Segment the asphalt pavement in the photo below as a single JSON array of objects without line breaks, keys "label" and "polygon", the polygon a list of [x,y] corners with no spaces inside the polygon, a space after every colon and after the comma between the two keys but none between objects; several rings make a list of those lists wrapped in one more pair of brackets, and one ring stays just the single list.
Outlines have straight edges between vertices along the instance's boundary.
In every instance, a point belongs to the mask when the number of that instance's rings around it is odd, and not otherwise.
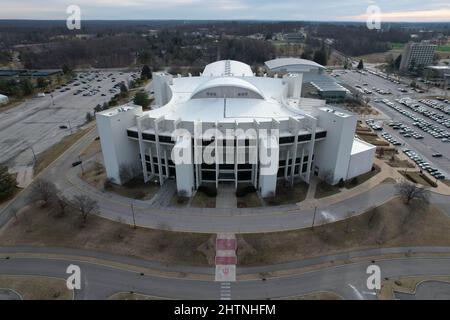
[{"label": "asphalt pavement", "polygon": [[[388,117],[384,118],[377,118],[385,123],[383,128],[404,145],[398,147],[400,150],[405,147],[415,151],[430,163],[443,172],[446,177],[450,177],[450,144],[443,142],[420,130],[412,125],[413,121],[406,116],[387,106],[381,101],[375,102],[376,99],[387,99],[396,104],[409,111],[412,111],[394,100],[409,97],[417,101],[431,96],[435,97],[437,92],[427,92],[421,93],[413,92],[410,88],[406,88],[401,84],[397,84],[375,75],[368,73],[364,75],[354,71],[350,71],[343,74],[338,71],[339,77],[339,81],[351,86],[359,85],[370,90],[374,87],[393,93],[385,96],[375,92],[369,95],[364,95],[371,100],[369,104],[379,110]],[[413,138],[405,138],[396,131],[386,125],[390,120],[402,122],[407,125],[420,134],[424,136],[424,139],[417,140]],[[450,129],[446,128],[416,112],[417,116],[437,125],[450,132]],[[443,158],[433,158],[432,153],[439,153],[443,154]],[[408,93],[401,93],[398,88],[408,89]],[[365,82],[368,85],[364,86]]]},{"label": "asphalt pavement", "polygon": [[[334,292],[346,299],[364,300],[369,299],[376,299],[376,291],[367,288],[367,267],[374,264],[380,267],[382,279],[413,276],[425,276],[448,275],[450,268],[450,257],[415,257],[393,258],[388,259],[381,256],[374,261],[349,262],[299,274],[255,280],[241,280],[231,284],[232,299],[273,299],[304,295],[315,292],[326,291]],[[75,299],[105,299],[118,292],[134,292],[162,298],[179,299],[220,299],[221,286],[219,282],[165,277],[131,271],[111,266],[105,263],[87,262],[75,257],[71,258],[11,256],[0,260],[0,274],[17,275],[31,275],[48,276],[66,279],[69,275],[65,272],[70,264],[78,265],[81,270],[81,290],[75,290]],[[396,248],[398,252],[410,253],[412,249],[408,248]],[[437,252],[449,252],[450,248],[437,248]],[[337,257],[330,256],[319,258],[328,261]],[[45,254],[45,248],[35,249]],[[379,249],[378,254],[385,254],[384,249]],[[368,253],[361,251],[360,254],[366,257]],[[386,253],[391,253],[393,249],[386,249]],[[355,253],[350,255],[357,258],[358,254]],[[432,247],[424,250],[434,251]],[[11,248],[8,253],[13,254]],[[1,247],[0,252],[5,249]]]},{"label": "asphalt pavement", "polygon": [[[34,160],[33,152],[37,155],[50,147],[66,136],[76,131],[78,127],[85,123],[87,111],[92,113],[95,106],[109,101],[114,94],[109,92],[113,85],[122,81],[127,81],[132,73],[110,72],[101,72],[102,77],[100,83],[95,79],[85,84],[81,83],[78,87],[73,84],[66,86],[72,90],[61,93],[60,89],[55,91],[52,98],[49,94],[42,98],[34,97],[13,108],[0,113],[0,163],[5,163],[13,169],[32,165]],[[78,95],[74,95],[75,91],[88,85],[101,91],[92,96],[82,96],[86,91]],[[102,79],[111,73],[115,74],[103,80]],[[61,130],[60,126],[67,126]],[[113,83],[113,77],[117,77]]]}]

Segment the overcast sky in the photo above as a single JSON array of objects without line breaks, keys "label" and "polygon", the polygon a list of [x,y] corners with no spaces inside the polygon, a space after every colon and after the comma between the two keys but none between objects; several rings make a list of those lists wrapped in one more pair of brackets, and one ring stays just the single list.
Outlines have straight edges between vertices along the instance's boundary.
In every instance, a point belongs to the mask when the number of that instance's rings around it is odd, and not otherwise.
[{"label": "overcast sky", "polygon": [[367,8],[371,5],[377,5],[382,11],[381,21],[450,21],[450,0],[321,0],[317,1],[307,0],[0,0],[0,19],[52,19],[63,20],[67,19],[66,8],[70,5],[78,5],[82,12],[82,19],[117,19],[121,20],[134,19],[148,20],[155,19],[205,19],[209,20],[222,19],[292,20],[349,21],[365,21]]}]

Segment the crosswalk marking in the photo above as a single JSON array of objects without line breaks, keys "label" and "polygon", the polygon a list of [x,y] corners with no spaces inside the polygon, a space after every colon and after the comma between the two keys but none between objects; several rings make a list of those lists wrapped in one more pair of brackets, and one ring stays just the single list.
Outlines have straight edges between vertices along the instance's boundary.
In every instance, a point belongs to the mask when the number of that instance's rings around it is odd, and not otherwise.
[{"label": "crosswalk marking", "polygon": [[220,299],[223,300],[231,300],[231,283],[229,282],[221,282],[220,287]]}]

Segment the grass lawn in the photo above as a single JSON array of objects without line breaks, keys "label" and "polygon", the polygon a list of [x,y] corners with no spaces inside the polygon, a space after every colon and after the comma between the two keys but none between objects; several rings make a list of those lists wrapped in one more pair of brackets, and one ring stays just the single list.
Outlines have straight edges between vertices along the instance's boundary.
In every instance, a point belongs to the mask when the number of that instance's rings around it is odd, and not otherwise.
[{"label": "grass lawn", "polygon": [[317,227],[292,231],[260,234],[247,234],[238,236],[241,240],[238,247],[239,261],[241,265],[260,265],[292,261],[311,257],[328,255],[351,250],[357,250],[371,248],[405,246],[450,246],[450,219],[436,207],[430,206],[426,207],[416,202],[406,205],[401,199],[396,198],[381,206],[373,209],[359,216],[342,221]]},{"label": "grass lawn", "polygon": [[314,197],[317,199],[327,197],[336,194],[340,192],[340,188],[336,185],[333,186],[322,180],[318,182],[315,193]]},{"label": "grass lawn", "polygon": [[253,193],[249,193],[243,197],[237,197],[237,207],[240,208],[245,208],[258,207],[262,206],[262,201],[259,197],[256,192],[251,192]]},{"label": "grass lawn", "polygon": [[361,58],[364,62],[373,63],[385,63],[386,59],[387,56],[392,55],[394,59],[397,58],[398,55],[402,54],[403,50],[402,48],[392,48],[391,50],[384,52],[368,54],[363,56],[356,57],[355,59],[360,60]]},{"label": "grass lawn", "polygon": [[210,235],[206,234],[184,233],[142,228],[135,229],[130,226],[116,222],[93,215],[89,216],[85,226],[81,227],[79,212],[69,209],[65,215],[58,217],[56,208],[39,208],[34,205],[26,207],[18,213],[17,218],[13,218],[0,232],[0,243],[4,246],[42,246],[76,248],[106,252],[119,255],[129,256],[172,264],[207,266],[208,261],[204,253],[199,249],[202,244],[209,240]]},{"label": "grass lawn", "polygon": [[336,294],[332,292],[320,291],[322,292],[316,292],[308,294],[301,296],[294,296],[286,298],[288,300],[343,300],[343,298]]},{"label": "grass lawn", "polygon": [[296,182],[293,187],[284,183],[280,183],[277,185],[276,196],[272,198],[265,199],[265,203],[270,206],[276,206],[280,205],[293,204],[305,200],[309,187],[309,185],[304,182]]},{"label": "grass lawn", "polygon": [[216,206],[216,198],[214,197],[209,197],[205,194],[202,192],[197,191],[194,196],[191,202],[191,207],[198,208],[215,208]]},{"label": "grass lawn", "polygon": [[378,296],[380,300],[391,300],[395,298],[393,291],[405,293],[414,293],[418,284],[424,281],[432,280],[436,280],[441,281],[450,282],[450,276],[427,276],[425,277],[402,277],[395,279],[383,280],[381,290]]},{"label": "grass lawn", "polygon": [[388,160],[387,163],[389,166],[397,168],[397,167],[404,168],[413,168],[415,167],[414,164],[409,161],[405,159],[405,160],[400,159],[397,155],[392,158]]},{"label": "grass lawn", "polygon": [[37,276],[22,276],[0,275],[0,288],[12,289],[21,295],[24,300],[69,300],[73,298],[73,292],[67,289],[67,288],[65,279],[60,279]]},{"label": "grass lawn", "polygon": [[87,127],[89,128],[82,129],[71,135],[65,137],[59,142],[37,156],[37,162],[34,168],[34,173],[35,177],[38,174],[55,160],[73,145],[91,129],[91,127]]},{"label": "grass lawn", "polygon": [[[122,185],[111,184],[105,191],[117,194],[124,197],[141,200],[148,200],[152,198],[158,191],[160,187],[159,184],[156,184],[152,181],[145,183],[141,177],[133,179],[126,184]],[[86,181],[86,182],[100,190],[104,190],[104,184],[107,177],[105,171],[104,167],[99,164],[95,165],[91,165],[90,167],[84,168],[83,174],[80,173],[82,179]]]},{"label": "grass lawn", "polygon": [[405,43],[397,43],[393,42],[391,43],[390,44],[392,49],[403,49],[405,47]]},{"label": "grass lawn", "polygon": [[450,52],[450,45],[446,45],[442,46],[437,46],[436,51],[445,52]]},{"label": "grass lawn", "polygon": [[150,296],[132,292],[121,292],[115,294],[108,298],[108,300],[166,300],[166,299],[158,297]]},{"label": "grass lawn", "polygon": [[358,133],[357,131],[357,136],[364,141],[376,146],[389,146],[389,143],[385,141],[380,139],[375,133],[375,135],[372,133],[364,133],[360,131]]},{"label": "grass lawn", "polygon": [[409,171],[399,170],[399,173],[403,175],[405,178],[414,183],[417,183],[422,185],[426,187],[436,187],[428,182],[425,178],[424,180],[423,174],[420,174],[420,172],[414,171]]}]

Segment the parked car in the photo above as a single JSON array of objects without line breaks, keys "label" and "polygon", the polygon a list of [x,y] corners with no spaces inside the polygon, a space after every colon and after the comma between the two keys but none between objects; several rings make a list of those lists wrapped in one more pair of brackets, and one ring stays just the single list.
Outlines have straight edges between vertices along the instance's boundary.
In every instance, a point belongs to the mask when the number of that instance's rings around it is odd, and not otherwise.
[{"label": "parked car", "polygon": [[436,153],[432,154],[432,157],[442,157],[442,154],[440,153]]},{"label": "parked car", "polygon": [[72,167],[75,167],[81,164],[83,162],[81,161],[77,161],[72,163]]}]

